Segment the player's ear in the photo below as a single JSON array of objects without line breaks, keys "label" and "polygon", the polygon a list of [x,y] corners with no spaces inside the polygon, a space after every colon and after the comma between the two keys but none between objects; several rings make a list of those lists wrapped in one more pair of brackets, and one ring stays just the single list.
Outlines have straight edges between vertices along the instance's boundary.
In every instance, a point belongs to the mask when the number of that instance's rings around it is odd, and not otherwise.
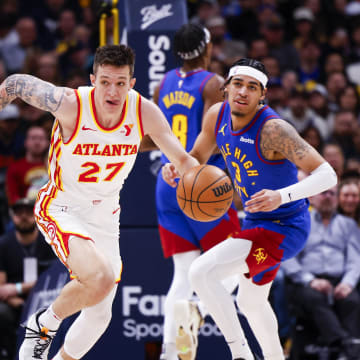
[{"label": "player's ear", "polygon": [[267,88],[262,88],[261,90],[262,94],[260,98],[260,101],[264,101],[266,96],[267,90]]},{"label": "player's ear", "polygon": [[136,80],[136,78],[131,78],[130,83],[130,87],[131,89],[135,86]]},{"label": "player's ear", "polygon": [[90,74],[90,79],[92,86],[95,86],[95,75],[94,74]]}]

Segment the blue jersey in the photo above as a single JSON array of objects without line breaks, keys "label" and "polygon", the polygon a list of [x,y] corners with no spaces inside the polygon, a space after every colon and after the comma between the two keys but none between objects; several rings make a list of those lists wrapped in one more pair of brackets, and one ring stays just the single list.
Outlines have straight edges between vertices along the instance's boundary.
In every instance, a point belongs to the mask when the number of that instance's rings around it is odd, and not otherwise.
[{"label": "blue jersey", "polygon": [[[166,74],[160,86],[159,99],[158,104],[168,121],[173,132],[178,138],[185,149],[189,152],[192,148],[197,137],[201,130],[204,104],[202,93],[206,83],[216,74],[203,70],[192,71],[184,74],[180,73],[180,69],[173,69]],[[221,155],[216,155],[211,157],[208,163],[212,164],[224,169],[225,165]],[[169,162],[164,153],[161,158],[163,163]]]},{"label": "blue jersey", "polygon": [[[291,185],[297,182],[297,169],[295,165],[287,159],[279,160],[267,160],[262,155],[260,147],[260,134],[265,122],[271,119],[280,118],[278,114],[268,106],[264,106],[260,108],[253,118],[243,129],[236,131],[232,131],[231,112],[228,102],[224,102],[220,110],[215,128],[216,141],[225,161],[233,182],[235,189],[241,197],[243,204],[255,193],[263,189],[277,190],[284,187]],[[248,219],[277,219],[287,217],[307,208],[307,200],[302,199],[282,205],[278,208],[270,212],[245,213]]]}]

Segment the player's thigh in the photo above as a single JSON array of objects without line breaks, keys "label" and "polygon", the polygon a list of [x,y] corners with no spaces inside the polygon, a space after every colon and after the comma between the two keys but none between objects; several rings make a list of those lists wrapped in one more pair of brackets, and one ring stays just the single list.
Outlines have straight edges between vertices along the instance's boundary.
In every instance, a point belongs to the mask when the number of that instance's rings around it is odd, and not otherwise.
[{"label": "player's thigh", "polygon": [[79,278],[79,280],[86,280],[86,279],[101,275],[108,277],[111,277],[113,273],[109,262],[106,258],[102,252],[97,249],[93,241],[74,236],[69,237],[69,254],[67,260],[67,264],[73,274]]}]

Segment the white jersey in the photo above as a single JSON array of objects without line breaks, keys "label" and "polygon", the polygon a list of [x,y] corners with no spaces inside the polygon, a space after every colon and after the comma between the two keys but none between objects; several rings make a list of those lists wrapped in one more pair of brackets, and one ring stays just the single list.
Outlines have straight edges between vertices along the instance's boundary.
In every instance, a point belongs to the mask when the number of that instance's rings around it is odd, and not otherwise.
[{"label": "white jersey", "polygon": [[56,119],[53,128],[49,156],[49,176],[51,184],[57,189],[55,199],[72,203],[76,202],[106,200],[118,200],[120,191],[135,162],[143,132],[141,117],[141,96],[134,90],[129,91],[118,123],[113,128],[104,128],[97,119],[94,97],[95,87],[80,87],[75,90],[78,102],[78,112],[75,130],[69,139],[62,139],[59,123]]}]

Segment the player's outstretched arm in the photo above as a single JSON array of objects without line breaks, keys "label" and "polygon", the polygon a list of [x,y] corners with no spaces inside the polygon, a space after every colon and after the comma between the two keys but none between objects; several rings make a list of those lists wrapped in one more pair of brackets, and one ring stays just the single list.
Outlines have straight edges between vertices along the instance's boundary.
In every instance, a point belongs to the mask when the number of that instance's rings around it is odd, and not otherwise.
[{"label": "player's outstretched arm", "polygon": [[293,126],[281,119],[276,119],[267,121],[261,132],[260,147],[263,156],[268,159],[278,159],[285,158],[291,161],[299,168],[310,174],[308,177],[297,183],[275,191],[265,189],[253,195],[250,200],[245,203],[245,210],[250,212],[265,211],[271,211],[283,204],[315,195],[324,191],[336,185],[337,181],[337,176],[333,169],[318,152],[299,135]]},{"label": "player's outstretched arm", "polygon": [[217,103],[209,108],[209,109],[203,118],[202,129],[198,136],[190,153],[193,156],[202,164],[206,163],[217,148],[216,140],[215,135],[215,127],[218,114],[222,103]]},{"label": "player's outstretched arm", "polygon": [[192,167],[199,164],[197,160],[191,156],[185,151],[177,137],[173,133],[164,115],[161,111],[155,104],[144,98],[142,98],[141,107],[144,131],[145,135],[149,135],[154,142],[181,174]]},{"label": "player's outstretched arm", "polygon": [[22,74],[14,74],[6,78],[0,86],[0,110],[17,98],[21,99],[27,103],[42,110],[50,112],[56,117],[63,121],[62,125],[73,125],[73,121],[76,117],[77,111],[77,103],[75,94],[73,90],[65,87],[57,87],[50,83],[30,75]]}]

